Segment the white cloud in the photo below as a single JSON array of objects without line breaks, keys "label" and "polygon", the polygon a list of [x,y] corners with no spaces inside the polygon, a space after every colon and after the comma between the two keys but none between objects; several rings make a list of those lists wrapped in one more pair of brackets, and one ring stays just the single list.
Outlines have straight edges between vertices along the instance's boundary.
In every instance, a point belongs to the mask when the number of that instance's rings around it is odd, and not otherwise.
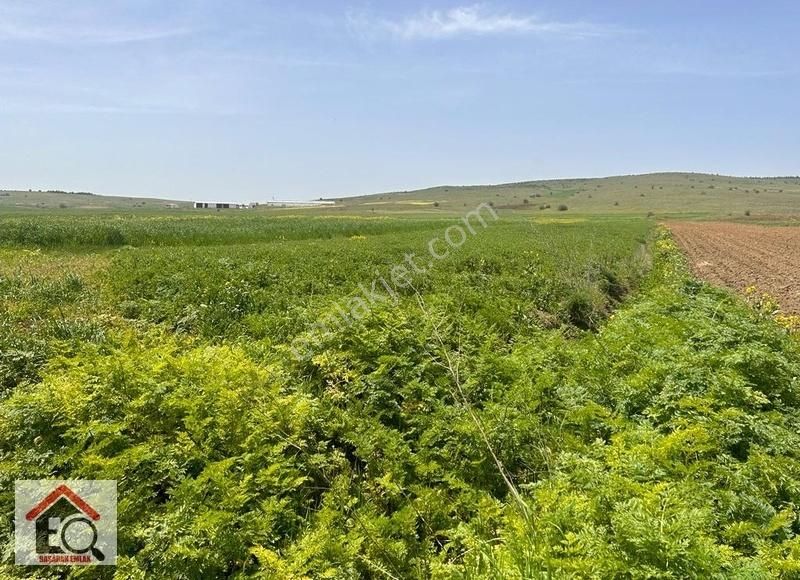
[{"label": "white cloud", "polygon": [[576,37],[597,36],[608,32],[608,30],[593,24],[582,22],[562,22],[543,19],[535,15],[517,15],[510,13],[491,12],[483,5],[477,4],[448,9],[427,11],[399,20],[372,19],[364,15],[347,15],[352,28],[361,33],[371,36],[387,33],[395,37],[406,40],[419,39],[442,39],[463,36],[480,36],[510,34],[547,34]]}]

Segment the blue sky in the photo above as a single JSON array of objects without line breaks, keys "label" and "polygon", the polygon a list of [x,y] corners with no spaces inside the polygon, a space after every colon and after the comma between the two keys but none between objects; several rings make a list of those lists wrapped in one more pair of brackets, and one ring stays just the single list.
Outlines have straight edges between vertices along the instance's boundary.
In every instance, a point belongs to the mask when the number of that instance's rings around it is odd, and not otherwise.
[{"label": "blue sky", "polygon": [[800,174],[800,33],[800,3],[791,1],[615,1],[393,2],[157,0],[0,0],[0,188],[50,188],[185,198],[255,199],[298,199],[414,188],[439,184],[490,183],[552,177],[612,175],[667,170],[691,170],[743,175]]}]

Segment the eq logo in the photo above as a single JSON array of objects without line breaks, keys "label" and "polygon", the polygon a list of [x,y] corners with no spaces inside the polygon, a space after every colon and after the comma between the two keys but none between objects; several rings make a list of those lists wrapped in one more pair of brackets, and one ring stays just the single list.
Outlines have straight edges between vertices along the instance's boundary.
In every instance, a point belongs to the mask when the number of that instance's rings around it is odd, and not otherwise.
[{"label": "eq logo", "polygon": [[72,480],[64,481],[42,480],[22,480],[15,483],[15,563],[22,565],[114,565],[116,561],[116,503],[117,497],[116,482],[107,480]]}]

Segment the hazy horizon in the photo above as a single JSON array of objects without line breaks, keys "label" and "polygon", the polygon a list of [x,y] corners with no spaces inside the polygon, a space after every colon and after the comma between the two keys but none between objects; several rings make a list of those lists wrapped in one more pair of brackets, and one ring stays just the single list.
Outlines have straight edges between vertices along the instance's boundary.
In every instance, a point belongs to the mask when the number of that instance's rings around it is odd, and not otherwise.
[{"label": "hazy horizon", "polygon": [[9,0],[0,4],[0,128],[7,137],[0,145],[0,188],[90,191],[97,194],[209,200],[307,200],[432,187],[682,171],[755,176],[796,175],[800,125],[795,113],[800,74],[796,60],[800,43],[794,28],[800,16],[800,5],[788,1],[651,5],[620,0],[599,4],[586,1],[424,2],[283,3],[197,0],[172,3],[84,0],[69,3]]},{"label": "hazy horizon", "polygon": [[[333,199],[359,197],[367,195],[381,195],[446,187],[489,187],[516,183],[581,180],[606,179],[629,177],[642,177],[650,175],[690,174],[699,175],[713,175],[741,179],[765,179],[800,178],[798,175],[738,175],[718,174],[707,172],[671,171],[667,170],[621,175],[570,176],[527,179],[511,182],[477,183],[445,183],[428,185],[419,188],[407,189],[384,190],[362,193],[326,196],[321,199]],[[291,202],[314,201],[320,199],[320,196],[309,197],[273,196],[261,198],[237,198],[229,196],[222,198],[214,198],[206,196],[184,197],[178,197],[166,195],[149,195],[145,192],[129,193],[113,193],[90,191],[81,189],[73,190],[38,188],[25,188],[17,189],[0,186],[0,191],[60,192],[72,194],[78,194],[87,193],[98,196],[124,197],[158,199],[189,202],[195,201],[210,202],[214,201],[223,202]]]}]

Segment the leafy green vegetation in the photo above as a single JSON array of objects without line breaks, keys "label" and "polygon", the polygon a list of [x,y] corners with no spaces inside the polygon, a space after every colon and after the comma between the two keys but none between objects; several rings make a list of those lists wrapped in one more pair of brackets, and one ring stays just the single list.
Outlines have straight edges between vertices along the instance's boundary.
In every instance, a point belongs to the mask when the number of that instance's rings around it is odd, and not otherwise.
[{"label": "leafy green vegetation", "polygon": [[[5,234],[10,249],[0,250],[0,499],[6,514],[13,513],[13,480],[25,478],[116,479],[119,487],[119,566],[91,572],[120,578],[305,577],[352,578],[717,577],[792,577],[799,573],[800,437],[800,351],[795,337],[736,298],[691,279],[673,243],[644,219],[502,220],[490,225],[389,299],[377,302],[365,317],[329,330],[310,356],[297,359],[289,348],[321,315],[411,253],[424,257],[429,239],[442,235],[450,220],[215,217],[208,231],[188,219],[163,227],[149,217],[128,217],[120,228],[131,248],[98,242],[99,221],[63,219],[61,236],[35,242]],[[6,576],[64,572],[14,568],[12,522],[8,519],[0,530]]]},{"label": "leafy green vegetation", "polygon": [[130,246],[221,245],[290,240],[325,239],[336,237],[430,228],[435,224],[448,225],[436,220],[391,220],[379,217],[334,217],[330,216],[311,218],[288,216],[266,219],[263,215],[233,211],[225,213],[135,214],[64,216],[51,214],[34,216],[9,214],[0,217],[0,246],[35,246],[45,248],[94,248]]}]

